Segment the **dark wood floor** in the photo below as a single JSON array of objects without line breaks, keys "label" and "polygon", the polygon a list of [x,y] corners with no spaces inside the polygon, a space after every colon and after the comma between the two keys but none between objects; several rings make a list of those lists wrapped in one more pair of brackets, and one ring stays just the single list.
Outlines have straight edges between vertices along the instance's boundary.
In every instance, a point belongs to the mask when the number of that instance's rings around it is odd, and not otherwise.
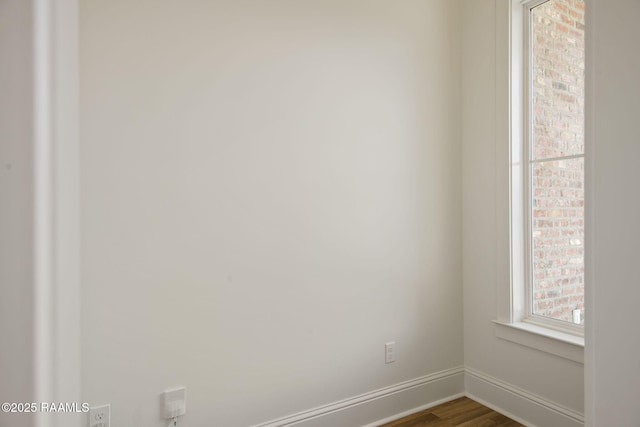
[{"label": "dark wood floor", "polygon": [[457,399],[411,415],[380,427],[420,427],[424,426],[435,427],[449,427],[453,426],[464,427],[488,427],[492,426],[513,427],[525,427],[503,415],[492,410],[466,397]]}]

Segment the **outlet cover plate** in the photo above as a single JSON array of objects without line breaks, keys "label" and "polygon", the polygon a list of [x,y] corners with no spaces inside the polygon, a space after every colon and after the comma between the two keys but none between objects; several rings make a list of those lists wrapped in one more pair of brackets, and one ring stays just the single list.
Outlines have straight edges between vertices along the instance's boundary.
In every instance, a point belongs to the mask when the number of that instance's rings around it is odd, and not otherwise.
[{"label": "outlet cover plate", "polygon": [[396,352],[395,345],[396,345],[395,341],[391,341],[393,342],[389,342],[385,343],[385,363],[387,364],[394,363],[396,360]]},{"label": "outlet cover plate", "polygon": [[89,415],[89,427],[110,427],[110,404],[90,408]]}]

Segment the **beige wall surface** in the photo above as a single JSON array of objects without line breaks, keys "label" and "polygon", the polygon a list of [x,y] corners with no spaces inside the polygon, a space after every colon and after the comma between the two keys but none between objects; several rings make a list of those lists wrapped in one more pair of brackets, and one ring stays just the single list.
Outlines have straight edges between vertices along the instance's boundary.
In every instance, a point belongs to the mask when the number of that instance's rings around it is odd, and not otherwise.
[{"label": "beige wall surface", "polygon": [[[83,390],[85,401],[112,404],[112,426],[165,426],[159,415],[159,394],[167,388],[187,386],[189,425],[247,426],[370,391],[462,364],[461,184],[458,2],[446,1],[215,1],[85,1],[80,4],[80,37]],[[384,365],[384,342],[396,340],[398,362]]]},{"label": "beige wall surface", "polygon": [[[18,0],[0,1],[0,61],[4,64],[0,69],[0,160],[0,268],[0,402],[31,402],[34,398],[34,339],[33,236],[33,190],[32,107],[33,52],[32,47],[32,7],[30,3]],[[20,427],[32,425],[33,417],[24,415],[0,412],[0,424]]]},{"label": "beige wall surface", "polygon": [[587,251],[587,305],[593,314],[593,320],[587,319],[587,426],[615,425],[620,426],[635,426],[640,424],[640,411],[637,388],[640,381],[640,366],[637,362],[640,346],[638,338],[636,308],[640,295],[640,290],[637,270],[640,208],[640,193],[636,190],[640,175],[637,161],[640,157],[640,142],[637,125],[640,108],[640,55],[636,44],[640,37],[640,3],[636,0],[592,0],[587,2],[587,7],[592,7],[591,16],[587,8],[587,26],[592,32],[587,41],[587,152],[591,154],[591,162],[587,164],[587,186],[591,185],[591,191],[587,193],[587,243],[592,249]]}]

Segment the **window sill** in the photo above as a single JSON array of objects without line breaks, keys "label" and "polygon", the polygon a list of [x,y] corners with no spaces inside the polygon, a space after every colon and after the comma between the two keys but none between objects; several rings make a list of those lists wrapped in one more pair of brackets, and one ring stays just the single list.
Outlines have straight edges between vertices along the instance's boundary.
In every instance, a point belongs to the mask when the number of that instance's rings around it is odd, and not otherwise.
[{"label": "window sill", "polygon": [[516,343],[564,358],[582,364],[584,363],[584,338],[563,332],[557,331],[536,325],[522,322],[510,323],[494,320],[496,337]]}]

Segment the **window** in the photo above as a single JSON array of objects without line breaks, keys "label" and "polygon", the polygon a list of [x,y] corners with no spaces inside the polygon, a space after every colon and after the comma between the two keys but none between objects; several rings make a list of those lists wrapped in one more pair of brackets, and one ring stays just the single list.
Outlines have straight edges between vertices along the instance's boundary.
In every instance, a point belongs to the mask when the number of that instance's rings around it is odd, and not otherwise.
[{"label": "window", "polygon": [[497,317],[494,321],[496,337],[584,364],[584,329],[581,324],[584,318],[584,133],[584,0],[512,0],[496,3],[496,78],[495,93],[496,165],[509,161],[510,166],[496,174],[496,222],[506,226],[497,228]]},{"label": "window", "polygon": [[514,226],[522,227],[522,231],[512,233],[514,238],[522,237],[516,246],[522,246],[515,256],[524,258],[519,269],[524,290],[523,320],[580,334],[584,316],[584,59],[584,0],[539,0],[524,3],[524,37],[523,110],[522,133],[515,151],[523,167],[511,172],[521,176],[512,178],[512,185],[522,186],[522,190],[516,189],[512,203],[522,203],[522,207],[511,206],[513,214],[522,216],[521,221],[513,220]]}]

